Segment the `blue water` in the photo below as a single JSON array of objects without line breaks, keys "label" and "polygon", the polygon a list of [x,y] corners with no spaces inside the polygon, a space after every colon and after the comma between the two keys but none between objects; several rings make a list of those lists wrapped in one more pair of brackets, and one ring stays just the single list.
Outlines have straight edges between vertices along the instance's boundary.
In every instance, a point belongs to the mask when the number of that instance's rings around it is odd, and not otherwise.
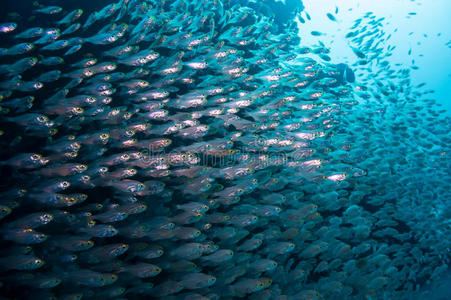
[{"label": "blue water", "polygon": [[[451,111],[451,76],[449,62],[451,51],[449,44],[451,37],[449,30],[449,20],[447,12],[451,10],[451,3],[445,0],[433,1],[390,0],[374,1],[350,1],[305,0],[304,5],[306,11],[313,16],[311,21],[301,25],[304,30],[317,30],[327,32],[327,36],[319,37],[320,40],[333,49],[332,56],[337,60],[355,61],[355,57],[350,51],[348,42],[344,37],[351,22],[368,12],[374,12],[376,16],[387,18],[383,30],[392,35],[391,39],[384,43],[384,46],[396,46],[388,59],[392,65],[399,64],[405,67],[416,65],[420,68],[412,71],[410,76],[413,84],[426,83],[425,88],[434,90],[432,97],[438,101],[447,111],[448,116]],[[326,12],[333,12],[337,6],[340,12],[337,16],[338,22],[331,22],[326,16]],[[314,37],[304,35],[304,44],[314,44],[319,39]],[[416,13],[410,16],[409,13]]]}]

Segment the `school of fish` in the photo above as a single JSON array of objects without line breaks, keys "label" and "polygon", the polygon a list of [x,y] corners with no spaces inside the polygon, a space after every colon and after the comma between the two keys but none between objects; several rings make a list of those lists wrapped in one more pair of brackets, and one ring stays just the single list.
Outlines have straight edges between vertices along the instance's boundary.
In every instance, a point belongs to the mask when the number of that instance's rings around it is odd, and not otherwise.
[{"label": "school of fish", "polygon": [[[319,32],[301,32],[293,19],[277,25],[273,18],[256,9],[258,1],[198,0],[121,0],[93,11],[41,5],[34,10],[36,26],[24,28],[20,23],[0,23],[0,141],[1,193],[0,208],[0,294],[7,299],[141,299],[266,299],[289,300],[335,299],[405,299],[449,270],[451,242],[450,117],[429,95],[433,92],[410,84],[409,67],[392,66],[386,59],[394,47],[383,47],[390,37],[383,31],[383,21],[370,12],[357,21],[346,36],[359,62],[352,66],[332,63],[326,46],[302,47],[302,34],[323,35]],[[298,12],[303,22],[311,17],[304,12]],[[337,12],[326,14],[335,23]],[[318,55],[318,61],[305,55]]]}]

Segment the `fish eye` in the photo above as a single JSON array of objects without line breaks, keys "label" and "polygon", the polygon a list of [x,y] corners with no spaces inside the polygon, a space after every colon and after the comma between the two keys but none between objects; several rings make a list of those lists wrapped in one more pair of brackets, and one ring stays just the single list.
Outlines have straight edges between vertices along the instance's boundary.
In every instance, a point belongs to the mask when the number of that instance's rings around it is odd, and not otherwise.
[{"label": "fish eye", "polygon": [[40,216],[40,220],[45,223],[47,223],[51,221],[52,219],[53,221],[53,216],[49,214],[42,214],[44,215]]},{"label": "fish eye", "polygon": [[37,117],[36,116],[37,121],[42,123],[47,121],[49,119],[45,116],[41,115]]},{"label": "fish eye", "polygon": [[86,200],[87,199],[87,195],[85,194],[79,194],[77,198],[82,201]]},{"label": "fish eye", "polygon": [[66,188],[70,186],[70,183],[67,181],[62,181],[60,184],[62,185],[60,186]]},{"label": "fish eye", "polygon": [[71,144],[70,147],[72,150],[79,150],[81,146],[80,145],[78,142],[75,142]]},{"label": "fish eye", "polygon": [[126,130],[125,135],[126,133],[126,136],[130,137],[134,135],[135,133],[135,131],[130,129],[131,130]]},{"label": "fish eye", "polygon": [[102,140],[105,140],[109,138],[109,134],[105,133],[101,134],[100,134],[99,138]]},{"label": "fish eye", "polygon": [[75,168],[80,171],[84,171],[87,170],[88,166],[87,168],[87,165],[82,164],[80,165],[79,165]]},{"label": "fish eye", "polygon": [[41,155],[37,154],[34,154],[30,156],[30,159],[34,161],[39,160],[41,159]]}]

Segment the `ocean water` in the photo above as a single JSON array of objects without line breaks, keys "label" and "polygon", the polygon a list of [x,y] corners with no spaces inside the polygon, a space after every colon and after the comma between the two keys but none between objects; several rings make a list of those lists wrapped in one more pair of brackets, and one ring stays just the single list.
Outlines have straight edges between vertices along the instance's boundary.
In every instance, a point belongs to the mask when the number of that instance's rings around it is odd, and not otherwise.
[{"label": "ocean water", "polygon": [[[405,66],[417,65],[420,69],[411,71],[411,81],[415,85],[425,82],[427,88],[434,90],[434,97],[447,111],[448,116],[450,109],[450,93],[451,75],[446,63],[450,54],[449,43],[449,34],[446,29],[449,24],[445,13],[450,9],[448,1],[413,1],[407,0],[385,1],[341,1],[334,3],[330,1],[319,1],[304,1],[305,8],[312,16],[312,21],[303,25],[304,29],[316,29],[327,33],[329,38],[319,37],[319,39],[333,49],[331,56],[336,60],[342,60],[354,63],[356,59],[349,46],[348,40],[344,37],[352,22],[368,11],[372,11],[378,16],[387,18],[384,29],[387,33],[392,35],[385,46],[392,45],[397,47],[391,52],[390,63],[394,65],[399,63]],[[339,7],[340,15],[338,23],[329,21],[324,12],[333,11],[335,7]],[[308,35],[304,37],[305,44],[313,44],[317,42],[318,38]],[[410,16],[409,13],[417,13]]]},{"label": "ocean water", "polygon": [[301,0],[213,0],[27,1],[3,1],[0,16],[0,292],[2,299],[312,299],[450,299],[451,200],[450,69],[451,37],[447,15],[451,4],[444,0],[349,1]]}]

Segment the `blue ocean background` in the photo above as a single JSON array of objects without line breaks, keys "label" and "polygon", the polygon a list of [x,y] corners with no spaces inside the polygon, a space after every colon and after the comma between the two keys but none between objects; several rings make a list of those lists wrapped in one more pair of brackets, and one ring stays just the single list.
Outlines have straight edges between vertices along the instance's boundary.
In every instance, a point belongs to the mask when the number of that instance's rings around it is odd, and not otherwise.
[{"label": "blue ocean background", "polygon": [[[334,61],[345,61],[351,64],[357,60],[345,38],[346,33],[352,22],[368,12],[373,12],[378,17],[385,17],[387,23],[382,29],[388,34],[393,34],[388,42],[384,43],[385,49],[389,46],[396,46],[388,60],[391,65],[400,64],[404,67],[408,67],[414,65],[418,66],[419,70],[413,70],[410,74],[412,85],[426,83],[425,88],[435,90],[431,97],[436,100],[447,110],[447,114],[451,116],[451,50],[449,42],[451,41],[449,11],[451,11],[451,2],[446,0],[423,1],[417,0],[380,0],[376,1],[368,0],[359,1],[349,0],[330,1],[326,0],[304,0],[305,11],[311,15],[312,20],[300,25],[302,41],[301,44],[308,45],[317,43],[319,39],[331,48],[331,56]],[[339,12],[337,16],[338,23],[332,22],[327,18],[326,13],[334,11],[338,6]],[[302,34],[303,30],[307,33],[313,30],[318,30],[327,34],[325,36],[315,37],[308,34]],[[412,50],[411,55],[407,55],[410,48]]]},{"label": "blue ocean background", "polygon": [[[354,64],[358,59],[353,53],[345,36],[353,22],[368,12],[374,12],[378,18],[385,17],[388,24],[381,29],[392,35],[391,40],[383,46],[396,46],[388,60],[391,66],[397,64],[404,68],[415,64],[419,68],[411,71],[410,76],[413,85],[425,83],[425,88],[435,91],[429,97],[435,99],[446,110],[445,114],[451,117],[451,20],[448,15],[451,10],[451,1],[443,0],[426,1],[414,0],[339,0],[335,1],[325,0],[303,0],[304,9],[311,16],[311,20],[305,23],[299,23],[300,35],[302,39],[301,44],[305,46],[318,44],[318,39],[332,49],[330,55],[333,61],[344,62],[350,65]],[[439,279],[421,288],[421,292],[410,295],[408,299],[425,300],[442,300],[451,299],[451,269]],[[332,22],[327,18],[326,14],[338,8],[339,12],[337,16],[338,23]],[[313,30],[317,30],[327,34],[317,37],[307,34]],[[357,82],[364,76],[368,76],[368,72],[357,73]]]}]

